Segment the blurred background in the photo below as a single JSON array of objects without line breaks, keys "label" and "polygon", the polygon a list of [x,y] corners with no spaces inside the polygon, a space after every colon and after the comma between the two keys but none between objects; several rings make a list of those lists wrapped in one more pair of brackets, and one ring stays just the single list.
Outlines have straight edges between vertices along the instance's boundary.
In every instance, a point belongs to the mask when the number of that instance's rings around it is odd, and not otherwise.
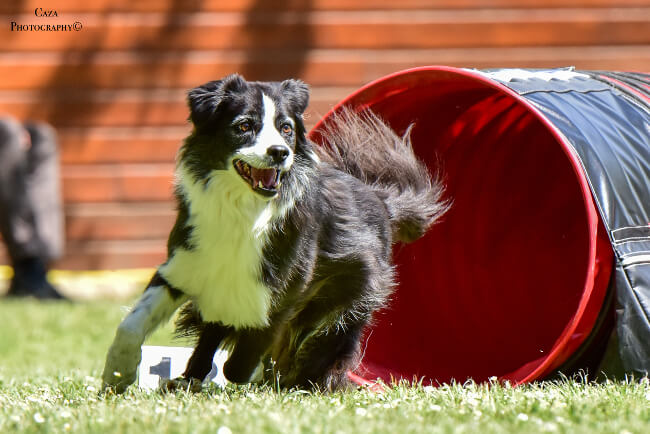
[{"label": "blurred background", "polygon": [[[152,267],[164,261],[166,238],[176,216],[170,196],[175,152],[189,130],[185,97],[187,89],[237,71],[250,80],[280,80],[291,77],[301,78],[312,86],[312,98],[306,119],[309,128],[338,101],[367,82],[401,69],[432,64],[473,68],[574,66],[581,69],[650,71],[650,0],[186,0],[143,1],[139,0],[5,0],[0,3],[0,112],[19,118],[46,121],[56,128],[59,138],[66,235],[66,253],[52,268],[72,270],[118,269]],[[11,21],[22,25],[82,23],[82,30],[61,32],[12,31]],[[0,249],[0,265],[8,262],[4,249]]]}]

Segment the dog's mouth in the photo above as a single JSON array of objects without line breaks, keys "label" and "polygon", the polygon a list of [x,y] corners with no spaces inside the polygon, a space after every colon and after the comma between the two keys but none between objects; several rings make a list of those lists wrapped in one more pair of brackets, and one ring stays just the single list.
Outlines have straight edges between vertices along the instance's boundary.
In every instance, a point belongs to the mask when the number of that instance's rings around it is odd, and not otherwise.
[{"label": "dog's mouth", "polygon": [[258,168],[254,167],[239,158],[233,161],[234,167],[238,173],[251,187],[254,191],[264,196],[271,197],[277,194],[280,183],[281,173],[280,171],[274,168]]}]

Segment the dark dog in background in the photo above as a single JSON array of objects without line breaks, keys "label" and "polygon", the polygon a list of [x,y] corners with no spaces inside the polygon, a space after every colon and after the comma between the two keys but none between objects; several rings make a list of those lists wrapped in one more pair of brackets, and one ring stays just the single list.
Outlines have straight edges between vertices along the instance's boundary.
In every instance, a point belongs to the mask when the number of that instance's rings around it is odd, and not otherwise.
[{"label": "dark dog in background", "polygon": [[306,138],[302,117],[309,100],[309,88],[297,79],[280,82],[248,82],[236,74],[191,90],[188,99],[194,128],[178,153],[175,190],[179,216],[168,240],[168,259],[159,268],[139,301],[119,326],[114,341],[109,350],[103,375],[104,388],[120,393],[134,381],[144,338],[183,305],[177,324],[179,335],[197,337],[196,346],[182,378],[170,381],[166,387],[198,386],[211,369],[214,352],[221,347],[229,350],[229,357],[223,368],[227,380],[237,383],[278,381],[280,386],[334,390],[347,385],[347,371],[357,367],[363,328],[370,324],[374,312],[386,305],[395,283],[390,248],[395,241],[411,242],[421,236],[445,210],[441,186],[414,155],[407,135],[399,137],[375,115],[342,111],[323,134],[327,145],[316,147]]}]

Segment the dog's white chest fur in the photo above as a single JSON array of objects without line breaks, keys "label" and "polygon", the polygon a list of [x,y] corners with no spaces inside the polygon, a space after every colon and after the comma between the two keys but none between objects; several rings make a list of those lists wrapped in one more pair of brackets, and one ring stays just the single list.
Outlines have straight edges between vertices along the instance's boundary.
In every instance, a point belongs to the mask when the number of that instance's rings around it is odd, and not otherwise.
[{"label": "dog's white chest fur", "polygon": [[188,222],[193,228],[190,244],[194,246],[191,251],[178,247],[174,253],[160,269],[161,274],[168,282],[193,298],[198,306],[204,321],[218,322],[236,327],[261,327],[268,324],[268,316],[271,300],[271,292],[262,282],[260,278],[263,249],[271,221],[273,204],[252,194],[249,187],[231,170],[215,172],[207,185],[193,182],[191,177],[181,166],[176,176],[188,200],[190,217]]}]

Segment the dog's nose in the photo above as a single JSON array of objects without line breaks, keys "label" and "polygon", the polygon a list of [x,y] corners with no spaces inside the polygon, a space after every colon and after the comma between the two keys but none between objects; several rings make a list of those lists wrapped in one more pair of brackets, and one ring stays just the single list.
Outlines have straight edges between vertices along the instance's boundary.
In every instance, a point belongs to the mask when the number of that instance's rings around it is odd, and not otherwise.
[{"label": "dog's nose", "polygon": [[267,150],[267,154],[273,158],[274,162],[279,163],[283,162],[289,155],[290,151],[286,146],[278,145],[271,145]]}]

